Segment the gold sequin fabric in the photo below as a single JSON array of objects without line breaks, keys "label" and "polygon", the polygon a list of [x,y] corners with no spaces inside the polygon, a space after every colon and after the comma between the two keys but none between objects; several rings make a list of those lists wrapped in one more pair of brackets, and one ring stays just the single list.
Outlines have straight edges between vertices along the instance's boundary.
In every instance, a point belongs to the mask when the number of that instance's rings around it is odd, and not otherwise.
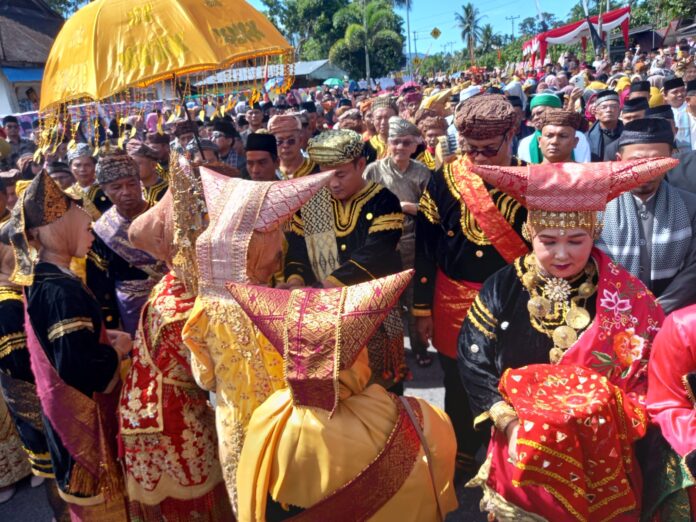
[{"label": "gold sequin fabric", "polygon": [[350,367],[367,342],[386,318],[410,280],[413,271],[406,271],[391,276],[348,287],[324,289],[305,288],[288,291],[269,288],[230,284],[228,288],[234,298],[274,346],[281,347],[284,355],[285,377],[296,405],[321,408],[332,413],[338,401],[338,371]]},{"label": "gold sequin fabric", "polygon": [[14,484],[31,473],[31,466],[24,451],[4,399],[0,393],[0,488],[10,486]]},{"label": "gold sequin fabric", "polygon": [[247,427],[253,413],[274,391],[285,388],[282,357],[255,328],[240,306],[231,299],[203,298],[199,296],[182,331],[182,338],[191,352],[191,361],[194,378],[201,387],[216,393],[216,407],[215,414],[218,437],[218,452],[224,478],[229,496],[234,507],[237,498],[236,473]]},{"label": "gold sequin fabric", "polygon": [[311,160],[322,166],[330,167],[347,163],[357,158],[361,155],[364,145],[362,138],[359,134],[354,131],[347,129],[341,129],[339,130],[328,130],[323,132],[310,140],[307,148],[307,152]]}]

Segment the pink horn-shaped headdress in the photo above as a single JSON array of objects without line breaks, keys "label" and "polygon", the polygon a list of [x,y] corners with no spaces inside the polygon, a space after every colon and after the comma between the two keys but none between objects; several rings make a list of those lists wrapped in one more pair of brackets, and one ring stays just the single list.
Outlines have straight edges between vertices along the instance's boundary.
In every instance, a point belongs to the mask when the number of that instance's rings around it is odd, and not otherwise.
[{"label": "pink horn-shaped headdress", "polygon": [[358,355],[398,301],[413,275],[413,269],[357,285],[327,289],[304,288],[291,291],[232,283],[228,284],[228,290],[258,328],[285,358],[285,378],[292,392],[294,405],[320,408],[330,412],[334,411],[338,402],[338,372],[353,365]]}]

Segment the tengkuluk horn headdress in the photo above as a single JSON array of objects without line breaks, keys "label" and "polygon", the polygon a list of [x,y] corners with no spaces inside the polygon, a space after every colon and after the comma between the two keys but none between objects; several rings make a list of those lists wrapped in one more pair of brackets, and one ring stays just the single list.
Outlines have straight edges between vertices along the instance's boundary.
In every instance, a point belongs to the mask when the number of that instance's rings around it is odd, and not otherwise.
[{"label": "tengkuluk horn headdress", "polygon": [[308,288],[296,289],[291,291],[232,283],[228,284],[228,290],[258,328],[285,358],[285,378],[291,391],[294,405],[319,408],[333,413],[338,403],[339,393],[338,372],[352,366],[361,351],[395,305],[413,275],[413,269],[353,286],[324,289]]},{"label": "tengkuluk horn headdress", "polygon": [[471,169],[489,183],[512,196],[525,206],[529,211],[527,227],[531,237],[544,228],[584,228],[592,234],[596,229],[597,212],[603,211],[609,201],[628,191],[662,175],[679,163],[675,158],[652,158],[627,161],[592,163],[554,163],[514,167],[482,165],[471,165]]},{"label": "tengkuluk horn headdress", "polygon": [[229,298],[229,293],[224,290],[227,282],[247,282],[247,253],[253,231],[270,232],[287,220],[327,183],[333,172],[320,173],[296,179],[273,182],[259,182],[227,177],[201,165],[200,172],[210,222],[207,229],[201,234],[196,243],[196,250],[199,274],[199,293],[204,296]]}]

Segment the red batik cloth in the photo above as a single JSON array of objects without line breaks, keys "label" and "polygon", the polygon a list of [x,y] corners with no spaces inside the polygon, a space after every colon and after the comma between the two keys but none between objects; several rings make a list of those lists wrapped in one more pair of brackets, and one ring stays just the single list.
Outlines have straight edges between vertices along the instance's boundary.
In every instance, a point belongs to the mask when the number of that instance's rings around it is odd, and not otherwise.
[{"label": "red batik cloth", "polygon": [[636,465],[631,444],[645,434],[646,420],[643,407],[627,400],[623,391],[592,370],[577,366],[532,365],[521,368],[506,370],[498,387],[505,400],[515,409],[520,421],[517,443],[517,459],[512,477],[513,486],[538,485],[545,489],[568,510],[575,520],[612,520],[618,514],[633,510],[639,505],[639,491],[634,492],[629,481],[632,470]]},{"label": "red batik cloth", "polygon": [[[136,503],[153,506],[169,499],[178,500],[167,504],[170,511],[176,506],[182,521],[197,512],[198,520],[214,520],[213,514],[200,510],[205,505],[217,506],[218,502],[203,497],[210,494],[223,480],[217,453],[217,442],[213,412],[206,392],[197,387],[191,372],[189,353],[182,340],[181,332],[196,298],[187,292],[184,286],[171,271],[155,287],[149,301],[144,306],[132,353],[132,365],[124,383],[120,404],[121,451],[124,458],[128,495],[132,506]],[[229,504],[224,488],[218,488],[223,503]],[[142,516],[149,511],[143,507],[138,513]]]}]

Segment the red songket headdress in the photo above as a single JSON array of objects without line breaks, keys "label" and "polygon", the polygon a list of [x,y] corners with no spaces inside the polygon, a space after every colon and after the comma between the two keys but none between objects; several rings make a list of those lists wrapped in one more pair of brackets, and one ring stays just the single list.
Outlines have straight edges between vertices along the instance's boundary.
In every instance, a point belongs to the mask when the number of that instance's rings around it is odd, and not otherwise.
[{"label": "red songket headdress", "polygon": [[471,170],[496,187],[512,196],[529,210],[528,226],[537,231],[546,228],[583,228],[593,231],[596,223],[596,213],[605,210],[607,203],[623,193],[662,175],[679,163],[675,158],[651,158],[638,160],[594,163],[561,163],[530,165],[523,167],[509,167],[485,165],[471,165]]},{"label": "red songket headdress", "polygon": [[319,408],[333,413],[338,403],[339,393],[338,372],[352,366],[361,351],[394,306],[411,279],[413,271],[409,270],[353,286],[324,289],[308,288],[296,289],[292,291],[230,283],[227,289],[259,329],[285,358],[285,378],[291,391],[294,405]]},{"label": "red songket headdress", "polygon": [[[489,451],[491,462],[487,485],[509,503],[550,520],[611,520],[623,513],[639,510],[641,478],[631,444],[644,434],[647,426],[644,399],[650,345],[665,316],[655,299],[639,280],[617,265],[605,254],[595,249],[592,254],[599,270],[596,313],[592,323],[564,354],[558,365],[533,365],[505,371],[498,387],[506,402],[513,407],[520,423],[517,441],[517,463],[509,463],[507,437],[496,429]],[[547,164],[519,167],[472,165],[472,170],[488,182],[517,199],[528,208],[532,234],[546,228],[584,228],[591,232],[596,230],[596,213],[605,209],[607,202],[623,193],[660,176],[679,162],[671,157],[618,162]]]}]

